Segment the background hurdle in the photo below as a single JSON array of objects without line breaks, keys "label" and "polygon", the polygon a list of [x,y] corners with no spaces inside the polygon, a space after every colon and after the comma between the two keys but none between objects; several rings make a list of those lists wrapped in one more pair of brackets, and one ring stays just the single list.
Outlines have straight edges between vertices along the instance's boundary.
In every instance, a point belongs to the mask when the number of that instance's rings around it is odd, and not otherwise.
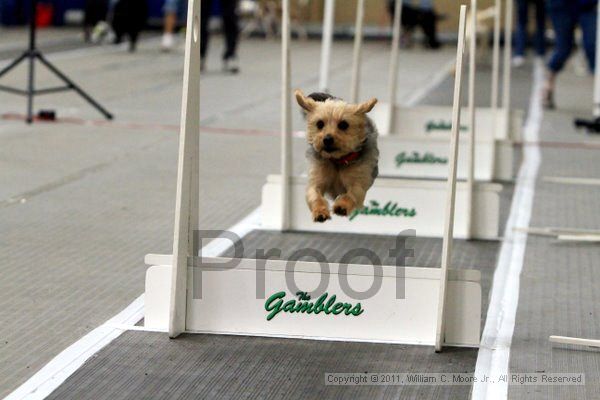
[{"label": "background hurdle", "polygon": [[[315,225],[304,206],[304,178],[291,177],[288,165],[292,156],[290,147],[286,144],[289,140],[288,115],[289,95],[284,95],[282,101],[282,162],[281,177],[269,176],[263,189],[262,212],[262,223],[264,229],[286,230],[290,229],[308,231],[334,231],[393,235],[402,230],[416,228],[418,235],[444,237],[443,221],[444,215],[438,205],[444,201],[446,188],[442,181],[437,182],[394,179],[387,179],[395,171],[393,164],[397,149],[408,143],[395,136],[380,138],[380,169],[382,178],[377,179],[367,195],[367,204],[380,204],[382,208],[389,202],[404,200],[420,205],[409,221],[397,222],[385,221],[369,216],[360,216],[360,222],[351,222],[352,219],[334,217],[326,224]],[[474,161],[475,132],[471,129],[467,143],[469,157],[463,158],[461,177],[466,175],[467,183],[460,185],[460,210],[457,225],[457,237],[466,238],[497,239],[499,226],[499,194],[501,187],[496,184],[475,183]],[[487,147],[482,147],[484,157],[477,157],[482,163],[490,162],[485,170],[487,178],[492,178],[494,149],[492,140]],[[355,35],[353,67],[353,77],[358,77],[360,35]],[[475,117],[474,90],[474,79],[470,79],[469,100],[469,116],[473,121]],[[429,177],[447,177],[447,164],[428,170]],[[447,135],[435,139],[435,145],[449,157]],[[476,3],[474,1],[471,23],[474,32],[476,23]],[[289,47],[284,46],[282,53],[289,64]],[[392,79],[397,79],[397,69],[392,66],[389,72]],[[475,51],[470,59],[473,78],[475,67]],[[392,51],[391,65],[398,58],[398,49]],[[360,2],[357,14],[357,25],[361,25]],[[410,208],[411,204],[396,203],[396,206]],[[395,30],[395,41],[399,40],[399,30]],[[417,145],[431,145],[422,139]],[[397,15],[401,12],[400,4],[396,4]],[[283,81],[288,82],[290,77],[284,75]],[[352,92],[357,93],[359,87],[353,87]],[[289,85],[284,83],[283,90],[289,89]],[[289,67],[284,67],[284,73],[289,73]],[[358,79],[353,79],[352,84],[358,84]],[[473,36],[471,47],[476,44]],[[389,91],[395,95],[396,88]],[[395,25],[401,21],[396,17]],[[401,200],[396,193],[402,193]]]}]

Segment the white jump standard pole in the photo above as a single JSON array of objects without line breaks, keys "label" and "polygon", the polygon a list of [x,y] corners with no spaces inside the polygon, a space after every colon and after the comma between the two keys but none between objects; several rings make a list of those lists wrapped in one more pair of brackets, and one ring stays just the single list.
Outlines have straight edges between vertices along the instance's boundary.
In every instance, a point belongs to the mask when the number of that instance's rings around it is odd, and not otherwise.
[{"label": "white jump standard pole", "polygon": [[292,132],[291,109],[291,69],[290,48],[289,44],[290,40],[290,17],[289,0],[283,0],[282,21],[282,86],[281,109],[281,167],[282,189],[281,195],[282,213],[282,223],[281,230],[285,230],[289,229],[290,212],[291,207],[290,184],[290,180],[292,173],[292,159],[291,138]]},{"label": "white jump standard pole", "polygon": [[194,232],[198,230],[199,164],[200,78],[200,0],[190,0],[188,7],[188,13],[184,68],[181,123],[180,131],[177,184],[173,252],[173,266],[171,274],[171,284],[168,331],[170,337],[175,338],[186,329],[186,302],[188,257],[197,256],[197,250],[194,245]]},{"label": "white jump standard pole", "polygon": [[470,27],[471,31],[469,57],[469,86],[468,103],[469,121],[470,127],[468,139],[468,159],[467,182],[467,216],[468,220],[467,225],[467,239],[471,239],[473,235],[473,210],[475,170],[475,145],[476,123],[475,93],[476,63],[477,33],[477,0],[471,0],[471,15]]},{"label": "white jump standard pole", "polygon": [[388,78],[389,86],[390,90],[389,95],[389,104],[388,127],[388,131],[392,132],[394,121],[394,114],[397,95],[398,63],[399,65],[399,51],[401,31],[401,24],[402,4],[402,0],[396,0],[394,8],[394,16],[392,30],[392,48],[391,55]]},{"label": "white jump standard pole", "polygon": [[600,2],[598,2],[597,15],[596,47],[595,62],[594,81],[594,85],[593,102],[594,100],[593,114],[594,118],[600,118]]},{"label": "white jump standard pole", "polygon": [[[327,92],[329,88],[329,73],[333,32],[335,8],[335,0],[325,0],[324,11],[322,34],[321,60],[319,80],[319,90],[323,92]],[[285,12],[281,13],[285,15]]]},{"label": "white jump standard pole", "polygon": [[353,60],[350,101],[352,103],[358,103],[360,75],[361,71],[361,61],[364,17],[364,4],[365,0],[357,0],[356,19],[354,37]]},{"label": "white jump standard pole", "polygon": [[466,20],[466,6],[462,5],[460,9],[459,30],[457,50],[453,105],[449,168],[445,221],[440,279],[440,284],[438,306],[438,314],[436,332],[436,341],[435,348],[436,352],[441,352],[445,340],[444,335],[446,292],[448,276],[448,270],[451,259],[456,193],[457,167],[460,123],[462,85],[461,87],[462,73],[462,68],[465,43]]},{"label": "white jump standard pole", "polygon": [[498,106],[499,73],[500,51],[500,30],[501,8],[501,0],[495,0],[494,22],[493,43],[492,73],[491,101],[490,105],[496,115]]},{"label": "white jump standard pole", "polygon": [[503,87],[502,107],[510,116],[511,98],[511,71],[512,49],[512,40],[513,18],[513,0],[506,0],[505,32],[504,55]]}]

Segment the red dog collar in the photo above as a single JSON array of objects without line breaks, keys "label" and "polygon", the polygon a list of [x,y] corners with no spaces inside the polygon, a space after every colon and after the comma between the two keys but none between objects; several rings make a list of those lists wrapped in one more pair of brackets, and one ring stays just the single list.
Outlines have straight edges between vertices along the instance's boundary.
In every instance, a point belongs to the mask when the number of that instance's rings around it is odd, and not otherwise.
[{"label": "red dog collar", "polygon": [[335,164],[341,166],[346,166],[360,157],[360,152],[352,152],[342,157],[337,159],[333,158],[329,159]]}]

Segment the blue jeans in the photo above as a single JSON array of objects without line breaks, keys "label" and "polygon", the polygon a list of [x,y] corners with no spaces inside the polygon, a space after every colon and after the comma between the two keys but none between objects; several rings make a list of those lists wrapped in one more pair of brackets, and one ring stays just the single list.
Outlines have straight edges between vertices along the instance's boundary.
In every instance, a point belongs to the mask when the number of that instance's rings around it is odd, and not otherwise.
[{"label": "blue jeans", "polygon": [[412,0],[402,0],[403,4],[409,6],[413,6],[419,9],[424,10],[433,10],[433,0],[420,0],[416,1]]},{"label": "blue jeans", "polygon": [[178,18],[184,18],[186,13],[187,4],[187,0],[165,0],[163,8],[163,12],[166,14],[176,14]]},{"label": "blue jeans", "polygon": [[556,42],[554,51],[548,64],[548,68],[555,73],[561,71],[569,57],[574,47],[574,36],[577,25],[581,27],[583,38],[583,46],[590,71],[594,72],[595,64],[596,26],[597,21],[596,10],[594,5],[583,7],[578,6],[568,2],[551,1],[548,10],[554,29],[556,37]]},{"label": "blue jeans", "polygon": [[535,6],[536,20],[536,29],[533,42],[534,47],[537,55],[542,56],[545,54],[545,30],[546,16],[544,0],[516,0],[517,4],[517,15],[518,15],[515,39],[515,50],[514,52],[516,56],[524,56],[529,36],[527,31],[529,7],[531,3]]}]

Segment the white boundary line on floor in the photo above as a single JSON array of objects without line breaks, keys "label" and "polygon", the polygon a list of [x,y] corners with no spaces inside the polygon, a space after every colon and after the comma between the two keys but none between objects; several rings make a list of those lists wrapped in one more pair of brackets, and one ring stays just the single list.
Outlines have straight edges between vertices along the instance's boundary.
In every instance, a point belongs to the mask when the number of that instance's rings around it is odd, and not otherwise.
[{"label": "white boundary line on floor", "polygon": [[[70,49],[65,50],[51,51],[43,54],[51,61],[56,61],[75,58],[85,56],[87,57],[100,54],[121,53],[125,50],[127,50],[127,44],[123,43],[119,45],[110,44],[106,43],[107,44],[101,44],[94,46],[89,46]],[[160,42],[160,37],[152,37],[143,39],[137,44],[144,43],[156,43],[157,55],[159,51],[158,45]],[[13,58],[9,58],[5,59],[0,59],[0,69],[5,67],[15,59]],[[24,43],[22,48],[20,50],[26,50],[27,43]],[[42,53],[44,50],[42,44],[41,46]]]},{"label": "white boundary line on floor", "polygon": [[[126,308],[114,317],[110,319],[61,352],[35,374],[3,400],[41,400],[47,397],[81,366],[87,360],[126,331],[132,330],[139,331],[147,331],[144,327],[135,325],[144,317],[144,295],[142,294]],[[227,230],[242,238],[258,225],[258,221],[261,209],[257,208],[237,223]],[[202,256],[216,257],[232,245],[228,240],[215,239],[202,248]]]},{"label": "white boundary line on floor", "polygon": [[[536,181],[541,160],[541,153],[538,145],[523,147],[523,161],[519,170],[509,216],[506,226],[498,262],[493,278],[490,301],[475,370],[475,377],[488,377],[493,380],[509,372],[509,364],[510,348],[514,331],[519,294],[520,276],[523,266],[527,241],[527,232],[515,231],[514,227],[528,227],[531,219]],[[533,72],[533,82],[528,115],[523,131],[525,140],[534,143],[538,142],[540,127],[543,115],[541,96],[544,71],[543,63],[536,59]],[[506,399],[508,395],[508,382],[491,383],[478,381],[473,385],[472,400],[493,399]]]},{"label": "white boundary line on floor", "polygon": [[143,318],[144,302],[144,296],[141,295],[125,309],[102,325],[92,331],[64,350],[18,388],[6,397],[5,400],[18,400],[22,399],[33,400],[43,399],[53,391],[83,364],[89,358],[121,334],[123,330],[114,328],[110,325],[117,324],[133,325]]},{"label": "white boundary line on floor", "polygon": [[416,105],[422,101],[431,91],[437,87],[447,78],[452,76],[450,75],[456,63],[456,59],[452,58],[445,64],[444,64],[440,70],[431,76],[431,79],[427,79],[427,84],[413,92],[403,101],[403,106],[407,107],[411,107]]}]

